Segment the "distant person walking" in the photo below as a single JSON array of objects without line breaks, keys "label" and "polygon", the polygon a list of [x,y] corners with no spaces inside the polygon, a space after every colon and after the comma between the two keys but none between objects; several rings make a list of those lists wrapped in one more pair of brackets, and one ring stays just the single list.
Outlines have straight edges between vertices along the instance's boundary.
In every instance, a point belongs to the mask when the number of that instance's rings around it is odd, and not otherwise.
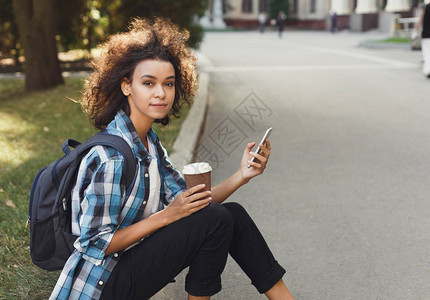
[{"label": "distant person walking", "polygon": [[282,38],[282,35],[284,27],[284,22],[286,18],[286,16],[284,12],[282,11],[280,11],[277,18],[277,22],[278,28],[279,38]]},{"label": "distant person walking", "polygon": [[265,29],[266,21],[267,20],[266,15],[264,12],[262,12],[258,15],[258,19],[260,26],[260,33],[264,33]]},{"label": "distant person walking", "polygon": [[336,12],[333,12],[331,16],[331,32],[333,33],[337,32],[338,20],[338,16]]},{"label": "distant person walking", "polygon": [[424,62],[423,67],[423,71],[424,75],[430,78],[430,0],[426,0],[425,3],[426,3],[420,13],[419,21],[418,21],[416,29],[416,34],[420,34],[419,33],[422,28],[421,34],[422,38],[421,44]]}]

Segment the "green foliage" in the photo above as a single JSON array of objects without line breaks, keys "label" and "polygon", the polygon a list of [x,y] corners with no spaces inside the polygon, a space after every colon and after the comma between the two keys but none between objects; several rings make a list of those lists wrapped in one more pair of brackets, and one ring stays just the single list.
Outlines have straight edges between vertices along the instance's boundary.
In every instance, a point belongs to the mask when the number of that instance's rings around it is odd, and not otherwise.
[{"label": "green foliage", "polygon": [[83,48],[83,43],[82,32],[84,29],[85,23],[81,21],[83,17],[86,13],[86,0],[74,0],[72,1],[57,1],[57,10],[58,16],[57,21],[60,49],[60,50],[67,51],[70,49],[79,48]]},{"label": "green foliage", "polygon": [[166,17],[170,19],[181,28],[189,29],[191,36],[189,42],[189,46],[197,49],[203,38],[203,30],[195,21],[196,16],[201,18],[209,4],[209,0],[202,0],[198,1],[192,0],[174,0],[176,1],[166,0],[149,1],[143,0],[122,0],[115,11],[118,16],[118,23],[114,24],[116,31],[123,31],[125,27],[133,17],[151,18],[156,17]]},{"label": "green foliage", "polygon": [[270,0],[270,18],[275,19],[278,15],[280,11],[283,11],[287,17],[288,19],[289,13],[289,1],[287,0]]},{"label": "green foliage", "polygon": [[18,64],[18,58],[21,53],[21,47],[19,43],[19,36],[17,27],[15,23],[14,18],[12,4],[12,0],[0,0],[0,56],[8,56],[12,55],[15,59],[15,63]]},{"label": "green foliage", "polygon": [[[197,49],[204,36],[203,28],[194,20],[198,17],[202,17],[209,4],[209,0],[177,0],[173,1],[169,0],[146,1],[142,0],[74,0],[72,1],[56,1],[57,19],[57,38],[60,51],[67,51],[73,49],[87,49],[87,54],[100,43],[106,40],[108,36],[117,32],[126,30],[127,26],[134,17],[152,18],[156,16],[169,18],[180,27],[190,31],[189,46]],[[23,55],[12,7],[12,0],[0,0],[0,56],[14,56],[17,63],[19,55]]]},{"label": "green foliage", "polygon": [[103,42],[109,34],[110,22],[115,22],[114,17],[111,21],[107,11],[111,7],[106,3],[114,1],[94,0],[75,0],[73,1],[58,1],[58,26],[59,42],[62,50],[66,51],[72,49],[87,49],[88,55],[92,48],[101,42]]},{"label": "green foliage", "polygon": [[9,21],[11,21],[13,18],[12,4],[12,0],[0,0],[0,22],[3,23]]}]

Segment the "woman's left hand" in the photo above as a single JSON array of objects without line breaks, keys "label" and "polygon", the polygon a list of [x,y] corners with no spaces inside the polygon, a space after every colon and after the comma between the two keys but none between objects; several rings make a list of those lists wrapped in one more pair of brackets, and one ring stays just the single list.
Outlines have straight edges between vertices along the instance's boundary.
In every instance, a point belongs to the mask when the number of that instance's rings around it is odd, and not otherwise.
[{"label": "woman's left hand", "polygon": [[[251,152],[251,149],[255,146],[255,142],[247,144],[241,161],[240,170],[241,175],[243,181],[247,182],[254,177],[263,173],[268,161],[270,154],[271,147],[270,143],[268,139],[266,139],[266,147],[262,144],[259,145],[261,150],[259,154]],[[251,162],[251,157],[255,157],[253,162]],[[250,165],[250,168],[247,166]]]}]

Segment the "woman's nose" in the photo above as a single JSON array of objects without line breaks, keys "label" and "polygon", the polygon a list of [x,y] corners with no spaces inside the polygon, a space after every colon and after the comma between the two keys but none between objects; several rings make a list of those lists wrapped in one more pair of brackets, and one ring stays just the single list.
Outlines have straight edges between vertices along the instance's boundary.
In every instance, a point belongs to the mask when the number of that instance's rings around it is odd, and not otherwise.
[{"label": "woman's nose", "polygon": [[161,98],[161,99],[165,97],[165,93],[164,88],[162,85],[157,85],[155,92],[155,97],[157,97]]}]

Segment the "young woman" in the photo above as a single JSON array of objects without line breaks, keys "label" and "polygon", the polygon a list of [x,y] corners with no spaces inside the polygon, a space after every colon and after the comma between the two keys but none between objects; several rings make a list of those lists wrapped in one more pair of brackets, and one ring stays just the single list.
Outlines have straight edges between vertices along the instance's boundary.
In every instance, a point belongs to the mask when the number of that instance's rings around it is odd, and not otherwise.
[{"label": "young woman", "polygon": [[[250,153],[255,143],[251,143],[246,146],[239,169],[229,178],[208,192],[202,192],[204,185],[198,185],[187,190],[183,178],[172,166],[163,147],[151,127],[154,122],[165,125],[169,123],[169,115],[177,115],[182,104],[191,101],[196,89],[196,79],[194,67],[195,58],[185,45],[189,33],[180,30],[170,22],[158,19],[153,22],[138,19],[133,22],[130,31],[112,36],[105,45],[105,50],[94,64],[94,72],[87,80],[81,102],[95,127],[124,138],[133,150],[138,166],[133,186],[125,186],[123,181],[124,157],[114,149],[96,145],[82,160],[76,184],[72,192],[72,232],[79,236],[74,245],[76,249],[65,265],[50,298],[53,299],[148,299],[170,282],[184,269],[189,266],[185,289],[189,295],[188,299],[208,299],[221,290],[221,276],[229,252],[251,280],[260,293],[265,293],[269,299],[293,299],[282,279],[285,271],[274,258],[259,231],[243,207],[236,203],[220,204],[237,189],[264,171],[270,154],[270,144],[267,139],[267,147],[260,145],[263,150],[262,155]],[[250,162],[251,157],[256,157],[256,162]]]}]

